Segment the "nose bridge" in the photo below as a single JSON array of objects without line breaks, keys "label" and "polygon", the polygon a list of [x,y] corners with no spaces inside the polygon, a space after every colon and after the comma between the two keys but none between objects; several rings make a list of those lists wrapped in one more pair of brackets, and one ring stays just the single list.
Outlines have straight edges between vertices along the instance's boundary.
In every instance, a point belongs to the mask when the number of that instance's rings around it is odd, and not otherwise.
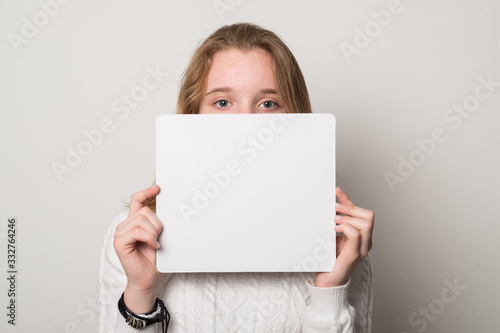
[{"label": "nose bridge", "polygon": [[253,104],[248,100],[246,100],[240,104],[238,109],[238,113],[246,114],[250,113],[254,113],[255,111],[253,107]]}]

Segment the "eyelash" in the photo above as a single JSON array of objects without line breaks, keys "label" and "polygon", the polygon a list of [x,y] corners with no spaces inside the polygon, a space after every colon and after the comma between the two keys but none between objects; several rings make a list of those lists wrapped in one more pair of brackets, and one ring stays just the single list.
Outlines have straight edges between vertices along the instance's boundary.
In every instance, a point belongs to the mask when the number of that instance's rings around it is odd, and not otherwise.
[{"label": "eyelash", "polygon": [[260,104],[259,105],[259,106],[265,103],[269,103],[269,102],[273,104],[274,106],[270,108],[267,108],[263,107],[266,109],[273,109],[279,106],[276,102],[269,100],[267,100],[265,101]]},{"label": "eyelash", "polygon": [[[214,105],[215,105],[218,107],[223,109],[228,107],[231,103],[225,99],[221,99],[216,101],[215,101]],[[271,110],[276,108],[279,107],[278,103],[275,102],[270,100],[267,100],[259,104],[259,106],[265,103],[272,103],[273,105],[273,106],[269,108],[263,107],[266,109],[267,109]],[[226,106],[221,106],[219,103],[223,101],[228,103],[228,105]]]},{"label": "eyelash", "polygon": [[218,100],[213,104],[220,108],[227,108],[227,106],[225,107],[219,105],[219,102],[224,101],[228,103],[229,106],[231,103],[225,99],[222,99]]}]

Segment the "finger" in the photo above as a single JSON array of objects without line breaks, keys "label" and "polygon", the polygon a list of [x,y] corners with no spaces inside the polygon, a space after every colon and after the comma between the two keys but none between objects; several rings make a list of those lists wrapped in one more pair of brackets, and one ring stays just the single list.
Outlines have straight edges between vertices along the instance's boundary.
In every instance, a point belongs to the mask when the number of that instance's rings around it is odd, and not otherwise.
[{"label": "finger", "polygon": [[359,231],[370,231],[372,227],[372,225],[369,221],[362,219],[349,216],[345,215],[336,215],[334,218],[335,223],[340,224],[349,224]]},{"label": "finger", "polygon": [[163,227],[161,222],[156,214],[150,208],[145,206],[131,216],[131,219],[133,219],[137,216],[142,215],[146,216],[148,219],[157,230],[159,235],[161,232]]},{"label": "finger", "polygon": [[[142,242],[147,244],[154,249],[158,249],[160,245],[156,239],[155,235],[143,229],[139,228],[135,228],[129,232],[123,234],[116,237],[114,242],[115,248],[127,249],[128,248],[130,249],[129,253],[132,252],[138,242]],[[120,250],[116,253],[121,252]]]},{"label": "finger", "polygon": [[336,187],[336,195],[337,197],[341,203],[345,203],[347,204],[354,205],[350,198],[347,195],[340,187]]},{"label": "finger", "polygon": [[143,229],[148,232],[156,236],[154,237],[158,239],[159,232],[158,230],[145,215],[139,214],[131,219],[131,221],[115,232],[115,236],[121,236],[137,228]]},{"label": "finger", "polygon": [[159,186],[155,184],[149,188],[139,192],[134,193],[132,197],[130,205],[128,218],[134,214],[140,209],[143,207],[146,200],[154,196],[158,193],[159,189]]},{"label": "finger", "polygon": [[146,206],[142,208],[128,219],[117,225],[115,232],[116,235],[120,235],[127,232],[133,228],[140,227],[142,223],[145,223],[144,229],[150,227],[149,231],[154,234],[158,237],[161,232],[163,227],[161,222],[158,218],[156,214],[152,212],[150,208]]},{"label": "finger", "polygon": [[346,247],[342,250],[345,251],[347,246],[348,250],[349,248],[349,252],[351,252],[356,255],[359,255],[359,251],[361,242],[361,236],[360,232],[350,225],[348,224],[342,224],[334,227],[335,232],[342,232],[348,240]]},{"label": "finger", "polygon": [[335,206],[335,210],[339,213],[362,219],[373,222],[374,218],[374,214],[373,211],[352,205],[353,204],[341,203],[336,203]]},{"label": "finger", "polygon": [[347,225],[351,226],[359,232],[361,237],[360,249],[362,256],[365,256],[372,246],[373,224],[366,221],[355,218],[348,216],[338,216],[338,214],[335,218],[335,222],[339,225]]}]

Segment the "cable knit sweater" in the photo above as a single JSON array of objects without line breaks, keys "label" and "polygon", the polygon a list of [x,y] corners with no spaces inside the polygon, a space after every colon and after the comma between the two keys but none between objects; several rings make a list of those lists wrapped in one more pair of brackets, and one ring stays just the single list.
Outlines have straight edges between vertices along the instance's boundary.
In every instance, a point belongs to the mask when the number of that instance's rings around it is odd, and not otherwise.
[{"label": "cable knit sweater", "polygon": [[[373,299],[372,289],[373,279],[371,264],[371,253],[358,266],[347,283],[343,286],[328,288],[319,288],[314,285],[313,273],[165,273],[161,275],[159,298],[163,300],[171,316],[168,333],[187,332],[313,332],[371,332],[371,319]],[[128,213],[124,211],[117,216],[108,228],[105,238],[100,260],[99,277],[99,323],[98,332],[130,332],[141,333],[160,332],[161,324],[152,325],[142,329],[135,329],[127,325],[118,310],[117,304],[127,282],[126,276],[113,247],[113,237],[116,226],[127,218]]]}]

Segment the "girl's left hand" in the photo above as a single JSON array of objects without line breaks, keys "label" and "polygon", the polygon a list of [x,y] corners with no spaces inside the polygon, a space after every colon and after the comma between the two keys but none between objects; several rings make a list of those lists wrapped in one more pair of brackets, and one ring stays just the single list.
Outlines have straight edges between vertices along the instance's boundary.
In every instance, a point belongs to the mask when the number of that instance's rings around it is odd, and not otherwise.
[{"label": "girl's left hand", "polygon": [[[346,194],[338,187],[336,189],[336,195],[340,202],[336,204],[335,208],[337,212],[334,221],[338,224],[334,227],[335,232],[343,232],[344,236],[336,236],[336,246],[337,258],[332,272],[316,272],[316,287],[334,287],[343,285],[347,283],[352,273],[356,267],[368,253],[372,246],[372,235],[374,223],[374,212],[372,211],[355,206]],[[338,212],[345,215],[338,215]]]}]

